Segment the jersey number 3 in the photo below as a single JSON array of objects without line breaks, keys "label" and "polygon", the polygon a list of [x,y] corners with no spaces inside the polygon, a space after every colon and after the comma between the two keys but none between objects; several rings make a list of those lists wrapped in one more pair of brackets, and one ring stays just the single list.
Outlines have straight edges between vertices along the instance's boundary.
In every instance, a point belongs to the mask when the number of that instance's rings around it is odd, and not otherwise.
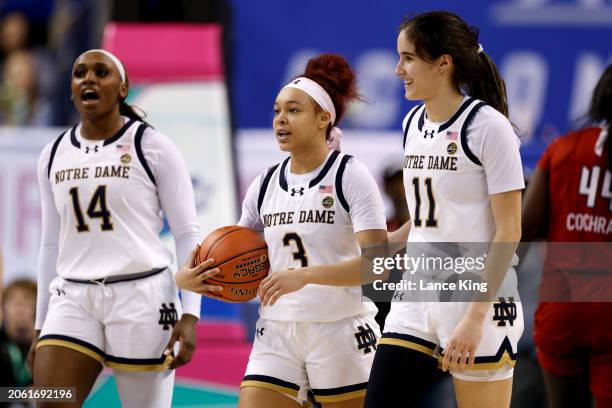
[{"label": "jersey number 3", "polygon": [[287,233],[283,238],[283,245],[286,247],[291,247],[296,250],[292,252],[293,260],[301,262],[301,267],[308,267],[308,261],[304,247],[301,239],[299,235],[295,233]]},{"label": "jersey number 3", "polygon": [[[110,212],[107,207],[106,200],[106,185],[99,185],[95,191],[89,203],[87,210],[87,214],[91,219],[96,218],[101,218],[102,221],[100,225],[101,230],[104,231],[112,230],[113,226]],[[73,207],[77,221],[77,232],[84,232],[89,231],[89,226],[85,221],[79,200],[78,187],[74,187],[69,190],[72,200]]]}]

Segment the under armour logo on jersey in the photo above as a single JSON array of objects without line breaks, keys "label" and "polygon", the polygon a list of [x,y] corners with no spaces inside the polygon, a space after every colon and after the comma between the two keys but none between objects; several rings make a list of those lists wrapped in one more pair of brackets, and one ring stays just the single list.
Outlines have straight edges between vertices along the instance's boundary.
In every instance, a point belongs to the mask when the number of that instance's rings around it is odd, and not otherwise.
[{"label": "under armour logo on jersey", "polygon": [[65,295],[65,291],[62,289],[56,288],[57,294],[58,296],[63,295]]},{"label": "under armour logo on jersey", "polygon": [[162,303],[160,311],[160,318],[158,323],[163,326],[163,330],[168,330],[171,325],[173,328],[178,320],[178,314],[174,303],[170,303],[168,308],[165,303]]},{"label": "under armour logo on jersey", "polygon": [[358,350],[363,350],[364,354],[370,353],[372,348],[376,351],[376,343],[377,341],[376,336],[370,326],[366,322],[365,327],[361,325],[357,326],[358,332],[355,333],[355,337],[357,340],[358,346]]},{"label": "under armour logo on jersey", "polygon": [[513,296],[508,298],[509,302],[506,302],[504,297],[500,297],[498,303],[493,304],[494,308],[494,312],[493,321],[498,321],[498,326],[506,326],[506,321],[510,322],[510,326],[513,326],[513,322],[517,317],[517,311]]},{"label": "under armour logo on jersey", "polygon": [[98,145],[94,145],[92,149],[90,146],[86,146],[85,148],[85,152],[86,154],[90,153],[90,150],[93,150],[93,152],[98,153],[99,146]]},{"label": "under armour logo on jersey", "polygon": [[405,293],[403,292],[396,292],[393,296],[393,300],[399,301],[403,301],[403,298]]},{"label": "under armour logo on jersey", "polygon": [[258,336],[263,336],[264,332],[264,329],[266,328],[262,328],[260,329],[256,329],[256,332]]},{"label": "under armour logo on jersey", "polygon": [[292,84],[298,84],[302,81],[299,79],[298,79],[294,81],[293,80]]},{"label": "under armour logo on jersey", "polygon": [[301,196],[304,195],[305,187],[300,187],[302,188],[291,188],[291,196],[293,197],[297,195]]},{"label": "under armour logo on jersey", "polygon": [[434,136],[435,131],[432,129],[430,130],[426,130],[422,133],[424,133],[424,138],[430,137],[428,138],[433,138]]}]

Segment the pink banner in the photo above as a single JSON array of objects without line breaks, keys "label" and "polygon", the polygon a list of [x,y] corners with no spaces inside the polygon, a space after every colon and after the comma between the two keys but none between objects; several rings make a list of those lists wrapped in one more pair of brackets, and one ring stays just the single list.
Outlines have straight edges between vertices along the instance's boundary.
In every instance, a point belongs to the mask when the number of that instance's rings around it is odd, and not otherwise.
[{"label": "pink banner", "polygon": [[224,78],[221,44],[222,27],[217,24],[135,23],[110,23],[106,26],[103,42],[103,48],[115,53],[126,66],[131,83],[206,80],[216,80]]}]

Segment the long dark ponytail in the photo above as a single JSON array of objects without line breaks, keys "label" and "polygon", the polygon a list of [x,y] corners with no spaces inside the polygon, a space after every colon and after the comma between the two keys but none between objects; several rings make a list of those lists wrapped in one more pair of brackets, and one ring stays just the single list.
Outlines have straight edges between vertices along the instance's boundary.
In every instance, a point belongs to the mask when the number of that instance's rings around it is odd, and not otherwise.
[{"label": "long dark ponytail", "polygon": [[601,122],[605,121],[607,126],[608,136],[606,141],[607,147],[607,168],[612,171],[612,85],[612,65],[610,63],[604,71],[596,85],[592,95],[588,116],[592,122]]},{"label": "long dark ponytail", "polygon": [[[139,112],[126,102],[126,98],[119,98],[119,114],[121,115],[137,121],[141,121],[151,127],[152,126],[143,119],[147,116],[141,109]],[[129,79],[126,71],[126,75],[125,84],[129,90]]]},{"label": "long dark ponytail", "polygon": [[415,46],[415,53],[425,61],[432,61],[444,54],[451,55],[455,68],[452,79],[459,90],[485,102],[500,112],[505,116],[509,118],[509,112],[505,84],[495,64],[481,47],[478,41],[479,31],[475,26],[471,27],[456,14],[444,11],[438,11],[425,13],[407,17],[401,22],[400,29]]}]

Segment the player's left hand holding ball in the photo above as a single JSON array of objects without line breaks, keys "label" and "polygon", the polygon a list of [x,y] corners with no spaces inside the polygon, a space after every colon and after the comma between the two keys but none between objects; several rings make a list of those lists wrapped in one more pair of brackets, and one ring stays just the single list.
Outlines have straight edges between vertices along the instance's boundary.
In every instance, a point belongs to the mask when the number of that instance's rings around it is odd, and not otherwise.
[{"label": "player's left hand holding ball", "polygon": [[196,255],[200,249],[200,245],[197,245],[191,253],[185,264],[177,272],[175,278],[177,286],[181,289],[187,290],[207,296],[216,298],[215,293],[223,289],[221,286],[208,284],[206,280],[216,275],[221,272],[218,268],[208,269],[214,264],[215,260],[211,258],[197,265],[195,263]]},{"label": "player's left hand holding ball", "polygon": [[301,269],[287,270],[275,272],[267,276],[262,282],[259,288],[258,295],[263,306],[269,305],[273,305],[282,295],[296,291],[302,288],[308,283],[306,278],[307,268],[299,268]]},{"label": "player's left hand holding ball", "polygon": [[197,339],[196,334],[196,324],[199,318],[190,314],[183,314],[180,320],[175,325],[169,341],[164,352],[165,356],[171,355],[175,343],[179,340],[179,353],[171,359],[168,369],[175,369],[190,362],[194,351],[195,351]]}]

